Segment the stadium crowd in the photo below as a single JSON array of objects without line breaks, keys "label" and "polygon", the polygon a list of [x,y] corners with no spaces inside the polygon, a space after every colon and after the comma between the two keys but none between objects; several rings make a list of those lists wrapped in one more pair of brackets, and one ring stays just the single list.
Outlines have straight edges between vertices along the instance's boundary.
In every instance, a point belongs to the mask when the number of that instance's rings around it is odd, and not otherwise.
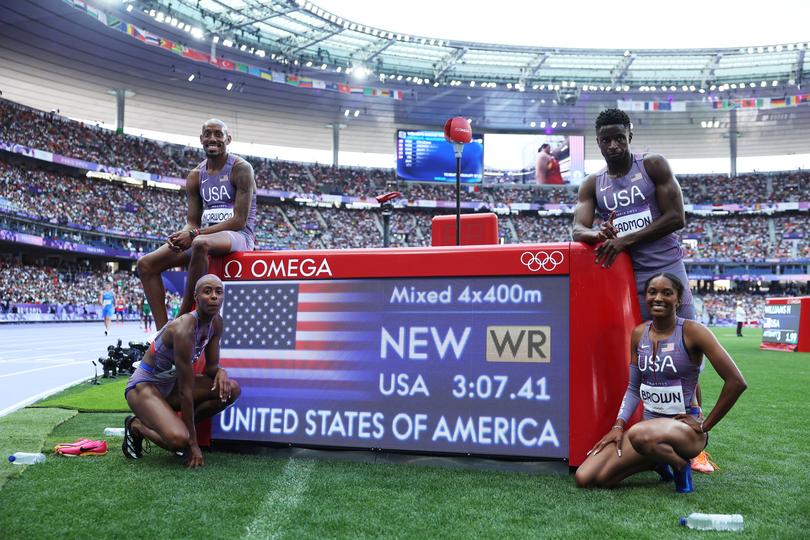
[{"label": "stadium crowd", "polygon": [[[201,150],[127,135],[120,135],[108,130],[62,117],[56,112],[41,112],[0,98],[0,140],[116,167],[139,170],[168,176],[183,177],[205,158]],[[253,164],[258,188],[301,193],[370,196],[396,187],[407,199],[454,200],[453,189],[451,185],[396,182],[394,170],[308,164],[248,156],[243,156]],[[696,204],[736,203],[743,204],[803,201],[810,201],[810,173],[803,171],[786,173],[745,175],[732,178],[722,175],[678,176],[687,203]],[[493,204],[504,202],[525,202],[575,204],[576,191],[569,187],[532,186],[505,184],[490,186],[462,191],[462,198],[468,201],[483,201]]]},{"label": "stadium crowd", "polygon": [[106,283],[113,283],[115,295],[124,297],[126,306],[139,305],[142,292],[140,281],[130,272],[124,271],[112,273],[82,268],[77,265],[58,266],[24,264],[18,260],[4,259],[0,261],[0,290],[2,290],[2,304],[7,311],[10,304],[22,303],[37,304],[49,304],[94,305],[98,304],[98,295]]},{"label": "stadium crowd", "polygon": [[[138,250],[155,245],[185,222],[185,194],[179,192],[87,178],[82,171],[42,163],[0,151],[0,227],[58,239]],[[57,112],[40,112],[0,99],[0,140],[112,166],[183,177],[204,158],[201,150],[122,135],[61,117]],[[708,216],[689,215],[685,231],[687,257],[694,259],[728,259],[745,262],[779,258],[810,257],[810,228],[805,212],[773,214]],[[257,236],[259,249],[332,249],[382,246],[383,221],[377,210],[352,210],[329,206],[306,206],[278,198],[260,199],[257,215]],[[400,190],[406,200],[454,200],[454,185],[397,181],[393,170],[340,167],[247,157],[254,167],[258,188],[308,194],[371,196],[387,191]],[[810,174],[802,170],[789,173],[748,175],[731,178],[721,175],[679,176],[686,204],[736,204],[810,201]],[[0,285],[6,304],[25,302],[94,303],[107,274],[86,269],[13,264],[7,258],[0,268]],[[481,209],[500,208],[512,203],[576,204],[576,189],[571,187],[505,184],[464,187],[461,199],[481,203]],[[535,213],[499,215],[499,233],[502,243],[569,242],[571,215],[539,216]],[[429,246],[432,212],[423,209],[397,209],[391,218],[391,246]],[[737,304],[726,294],[711,293],[707,298],[707,309],[719,315]],[[127,290],[140,295],[138,280],[126,272],[113,278],[128,283]],[[139,241],[151,238],[152,244]]]},{"label": "stadium crowd", "polygon": [[[145,238],[158,242],[185,222],[185,194],[178,192],[68,175],[25,163],[11,163],[0,158],[0,215],[7,224],[7,213],[28,215],[54,227],[48,229],[45,236],[71,241],[82,241],[91,238],[90,244],[133,249],[132,239]],[[760,261],[771,258],[810,257],[810,245],[806,240],[810,233],[804,213],[775,215],[740,215],[709,217],[690,215],[682,235],[690,240],[685,247],[689,258]],[[265,204],[263,199],[257,211],[257,236],[260,249],[365,247],[381,245],[382,221],[376,211],[310,207],[288,204]],[[570,215],[541,216],[526,213],[500,216],[500,236],[504,242],[543,242],[566,241],[570,238]],[[391,238],[393,246],[429,245],[431,213],[398,209],[392,219]],[[94,237],[87,233],[88,228],[109,234]],[[430,186],[435,196],[449,186]]]}]

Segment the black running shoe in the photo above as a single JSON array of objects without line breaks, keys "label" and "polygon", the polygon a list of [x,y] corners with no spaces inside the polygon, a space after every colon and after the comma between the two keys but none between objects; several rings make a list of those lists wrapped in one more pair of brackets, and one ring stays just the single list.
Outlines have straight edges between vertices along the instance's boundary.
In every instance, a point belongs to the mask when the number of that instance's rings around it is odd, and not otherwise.
[{"label": "black running shoe", "polygon": [[143,457],[143,437],[136,437],[132,432],[131,424],[135,417],[134,415],[128,415],[125,420],[124,425],[125,432],[122,447],[123,454],[130,459],[139,459]]}]

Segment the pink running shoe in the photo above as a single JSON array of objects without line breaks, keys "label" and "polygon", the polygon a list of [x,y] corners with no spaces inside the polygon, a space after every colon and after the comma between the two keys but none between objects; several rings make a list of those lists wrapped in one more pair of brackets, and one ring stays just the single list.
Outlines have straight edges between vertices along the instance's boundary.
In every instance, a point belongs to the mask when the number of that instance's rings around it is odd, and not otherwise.
[{"label": "pink running shoe", "polygon": [[73,457],[73,456],[96,455],[106,455],[108,450],[106,441],[102,440],[91,440],[85,439],[72,443],[62,444],[55,446],[54,451],[60,455]]},{"label": "pink running shoe", "polygon": [[697,456],[691,460],[691,466],[692,470],[706,474],[709,474],[720,468],[711,459],[711,455],[704,450]]}]

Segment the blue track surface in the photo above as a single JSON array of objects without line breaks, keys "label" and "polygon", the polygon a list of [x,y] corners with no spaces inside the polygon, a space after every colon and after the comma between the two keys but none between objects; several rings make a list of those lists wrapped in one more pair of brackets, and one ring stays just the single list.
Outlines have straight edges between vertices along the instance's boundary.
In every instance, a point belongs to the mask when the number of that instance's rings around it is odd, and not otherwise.
[{"label": "blue track surface", "polygon": [[[113,323],[109,337],[105,336],[103,322],[83,323],[43,323],[11,325],[0,325],[0,417],[64,388],[94,377],[94,368],[90,361],[107,356],[107,346],[115,344],[119,338],[125,348],[129,341],[145,341],[149,334],[145,333],[139,323],[132,321],[120,325]],[[103,372],[99,365],[99,376]]]}]

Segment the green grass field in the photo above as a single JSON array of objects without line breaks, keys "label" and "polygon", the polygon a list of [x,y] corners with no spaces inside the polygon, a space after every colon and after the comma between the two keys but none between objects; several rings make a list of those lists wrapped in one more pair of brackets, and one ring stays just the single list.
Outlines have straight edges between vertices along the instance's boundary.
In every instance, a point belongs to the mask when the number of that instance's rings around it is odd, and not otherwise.
[{"label": "green grass field", "polygon": [[[732,533],[702,533],[678,527],[678,517],[693,512],[742,513],[746,528],[739,538],[810,538],[810,407],[810,354],[759,351],[760,332],[748,330],[745,338],[735,338],[733,329],[717,329],[717,335],[736,360],[750,386],[730,414],[712,432],[709,450],[722,469],[710,476],[695,475],[696,492],[684,496],[673,493],[671,486],[659,484],[652,472],[638,475],[612,491],[577,490],[571,477],[322,460],[288,459],[207,451],[205,469],[187,472],[176,458],[157,448],[139,462],[127,462],[119,450],[120,439],[110,439],[110,454],[100,457],[66,458],[49,455],[46,464],[27,467],[0,464],[0,507],[0,539],[81,538],[374,538],[670,538],[713,537]],[[0,419],[0,450],[6,455],[15,450],[50,449],[55,443],[84,437],[101,438],[105,426],[120,426],[124,413],[79,412],[54,406],[82,410],[116,410],[114,383],[93,388],[80,387],[49,399],[49,408],[27,408]],[[722,382],[709,366],[701,379],[706,411],[711,409]]]}]

